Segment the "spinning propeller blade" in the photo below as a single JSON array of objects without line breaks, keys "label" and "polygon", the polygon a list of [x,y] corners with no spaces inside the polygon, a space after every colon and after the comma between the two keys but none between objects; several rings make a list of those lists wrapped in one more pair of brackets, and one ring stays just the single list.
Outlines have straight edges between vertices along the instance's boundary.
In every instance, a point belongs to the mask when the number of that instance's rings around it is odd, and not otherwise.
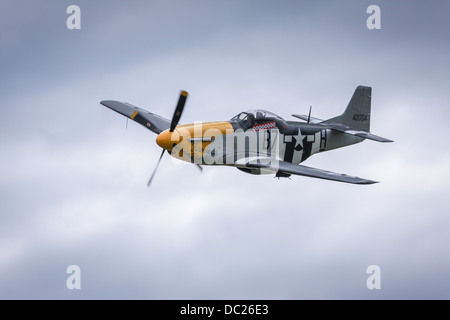
[{"label": "spinning propeller blade", "polygon": [[169,131],[172,132],[174,131],[181,117],[186,101],[188,94],[186,91],[181,91],[180,95],[174,114],[172,118],[171,126]]},{"label": "spinning propeller blade", "polygon": [[156,173],[157,169],[164,154],[166,150],[164,148],[163,150],[158,161],[156,166],[147,184],[148,188],[149,187]]},{"label": "spinning propeller blade", "polygon": [[[171,124],[169,132],[173,132],[174,131],[176,126],[177,126],[182,114],[186,101],[188,94],[186,91],[182,91],[181,90],[180,95],[174,114],[172,118]],[[166,150],[164,148],[163,150],[158,161],[156,166],[147,184],[148,188],[149,187],[156,173],[157,169]]]}]

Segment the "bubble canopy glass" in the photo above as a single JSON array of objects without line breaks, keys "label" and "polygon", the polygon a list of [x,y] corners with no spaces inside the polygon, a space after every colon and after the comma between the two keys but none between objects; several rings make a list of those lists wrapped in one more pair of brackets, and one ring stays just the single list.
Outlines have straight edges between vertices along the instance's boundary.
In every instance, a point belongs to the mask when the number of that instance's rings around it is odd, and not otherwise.
[{"label": "bubble canopy glass", "polygon": [[271,112],[265,110],[259,109],[252,109],[245,112],[242,112],[230,119],[236,122],[245,129],[247,129],[255,124],[263,123],[266,121],[276,121],[277,126],[285,122],[283,118]]}]

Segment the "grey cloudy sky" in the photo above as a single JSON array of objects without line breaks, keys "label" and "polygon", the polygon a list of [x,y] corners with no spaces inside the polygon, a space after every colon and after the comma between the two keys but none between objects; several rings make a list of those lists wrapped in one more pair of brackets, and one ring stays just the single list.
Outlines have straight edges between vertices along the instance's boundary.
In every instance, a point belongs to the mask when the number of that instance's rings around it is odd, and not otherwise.
[{"label": "grey cloudy sky", "polygon": [[[450,62],[449,2],[443,1],[120,1],[5,1],[0,2],[0,90],[2,115],[0,121],[0,298],[86,299],[385,299],[450,298],[449,169],[448,98]],[[191,92],[181,122],[225,120],[246,109],[261,107],[292,120],[291,113],[306,113],[312,104],[314,117],[329,118],[342,113],[357,85],[373,86],[371,131],[396,141],[392,145],[369,141],[307,159],[306,165],[382,181],[374,186],[358,186],[301,177],[277,180],[269,176],[250,176],[232,168],[205,168],[201,175],[195,167],[165,157],[150,190],[144,186],[161,153],[152,133],[131,122],[126,131],[124,118],[98,104],[105,99],[125,101],[170,118],[181,88]],[[81,30],[66,29],[66,8],[73,3],[81,7]],[[381,7],[381,30],[366,29],[366,8],[373,3]],[[80,265],[82,290],[67,290],[67,266]],[[380,265],[382,290],[367,290],[367,266]]]}]

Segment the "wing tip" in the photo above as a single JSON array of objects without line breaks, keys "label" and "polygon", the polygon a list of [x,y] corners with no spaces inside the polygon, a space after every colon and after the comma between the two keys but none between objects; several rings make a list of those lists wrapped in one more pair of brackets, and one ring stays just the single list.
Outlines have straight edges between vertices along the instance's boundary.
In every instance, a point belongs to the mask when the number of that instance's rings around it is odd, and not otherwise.
[{"label": "wing tip", "polygon": [[110,107],[116,104],[119,104],[120,102],[113,100],[103,100],[99,102],[101,103],[100,104],[109,108],[112,108]]},{"label": "wing tip", "polygon": [[364,180],[362,181],[358,184],[369,185],[376,184],[380,182],[378,181],[368,180]]}]

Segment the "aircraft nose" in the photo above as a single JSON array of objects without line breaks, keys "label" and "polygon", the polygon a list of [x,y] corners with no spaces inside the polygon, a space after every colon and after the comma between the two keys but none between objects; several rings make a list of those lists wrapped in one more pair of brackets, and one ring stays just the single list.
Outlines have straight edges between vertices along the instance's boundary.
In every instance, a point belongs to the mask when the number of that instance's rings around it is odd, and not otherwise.
[{"label": "aircraft nose", "polygon": [[166,130],[159,134],[156,139],[157,144],[162,148],[167,150],[170,151],[172,150],[174,145],[178,144],[181,141],[180,136],[177,130],[173,132],[169,132],[169,130]]}]

